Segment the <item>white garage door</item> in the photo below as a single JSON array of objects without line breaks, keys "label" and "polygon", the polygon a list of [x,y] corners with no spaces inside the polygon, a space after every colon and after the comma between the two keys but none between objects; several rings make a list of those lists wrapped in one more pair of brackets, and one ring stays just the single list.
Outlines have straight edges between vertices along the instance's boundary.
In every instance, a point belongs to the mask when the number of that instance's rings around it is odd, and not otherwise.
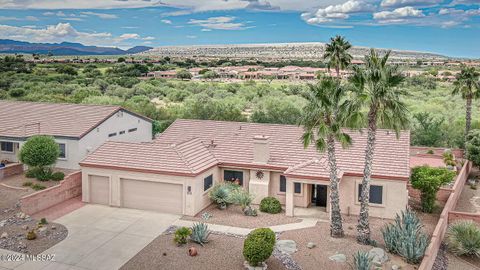
[{"label": "white garage door", "polygon": [[162,183],[129,179],[121,179],[122,193],[121,192],[122,200],[122,207],[133,208],[137,209],[157,211],[178,214],[182,214],[183,210],[183,202],[182,185],[166,183]]},{"label": "white garage door", "polygon": [[93,203],[109,205],[109,191],[110,187],[109,182],[109,178],[107,177],[102,176],[90,175],[89,180],[90,202]]}]

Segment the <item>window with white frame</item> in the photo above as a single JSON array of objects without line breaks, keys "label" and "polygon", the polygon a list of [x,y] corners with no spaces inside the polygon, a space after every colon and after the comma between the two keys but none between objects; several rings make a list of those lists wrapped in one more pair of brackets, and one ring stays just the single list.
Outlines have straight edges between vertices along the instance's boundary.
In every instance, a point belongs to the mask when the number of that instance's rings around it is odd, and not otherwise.
[{"label": "window with white frame", "polygon": [[66,159],[66,144],[64,143],[58,143],[60,151],[60,153],[59,158],[62,159]]},{"label": "window with white frame", "polygon": [[13,153],[14,151],[14,146],[13,142],[9,142],[3,141],[1,143],[1,151],[4,152]]}]

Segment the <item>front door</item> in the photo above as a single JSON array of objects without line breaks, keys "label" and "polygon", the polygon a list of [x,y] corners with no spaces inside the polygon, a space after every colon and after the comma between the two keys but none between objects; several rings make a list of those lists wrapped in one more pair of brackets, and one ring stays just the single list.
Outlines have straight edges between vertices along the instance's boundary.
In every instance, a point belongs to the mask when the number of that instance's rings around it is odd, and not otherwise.
[{"label": "front door", "polygon": [[325,185],[312,185],[312,201],[311,201],[313,205],[322,207],[326,207],[327,201],[327,186]]}]

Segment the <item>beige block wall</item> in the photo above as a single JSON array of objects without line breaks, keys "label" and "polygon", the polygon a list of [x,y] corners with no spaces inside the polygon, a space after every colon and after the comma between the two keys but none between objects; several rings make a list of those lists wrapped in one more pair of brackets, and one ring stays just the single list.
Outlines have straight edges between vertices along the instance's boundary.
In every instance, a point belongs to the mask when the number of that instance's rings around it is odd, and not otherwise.
[{"label": "beige block wall", "polygon": [[[397,213],[405,209],[408,203],[407,181],[393,180],[372,179],[371,185],[383,185],[383,204],[379,205],[369,204],[369,212],[370,216],[375,217],[393,219]],[[341,211],[345,214],[349,213],[352,215],[359,215],[360,205],[357,199],[358,197],[358,185],[361,184],[361,177],[343,177],[339,186]]]}]

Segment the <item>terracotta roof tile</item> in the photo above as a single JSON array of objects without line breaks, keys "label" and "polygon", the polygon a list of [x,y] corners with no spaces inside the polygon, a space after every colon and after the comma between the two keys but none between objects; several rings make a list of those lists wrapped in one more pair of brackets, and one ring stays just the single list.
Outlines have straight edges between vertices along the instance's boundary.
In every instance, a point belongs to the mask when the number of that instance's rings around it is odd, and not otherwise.
[{"label": "terracotta roof tile", "polygon": [[30,102],[0,101],[0,115],[2,116],[0,121],[0,136],[7,137],[27,137],[38,134],[69,137],[81,137],[90,130],[107,118],[122,108],[118,106],[90,105]]}]

